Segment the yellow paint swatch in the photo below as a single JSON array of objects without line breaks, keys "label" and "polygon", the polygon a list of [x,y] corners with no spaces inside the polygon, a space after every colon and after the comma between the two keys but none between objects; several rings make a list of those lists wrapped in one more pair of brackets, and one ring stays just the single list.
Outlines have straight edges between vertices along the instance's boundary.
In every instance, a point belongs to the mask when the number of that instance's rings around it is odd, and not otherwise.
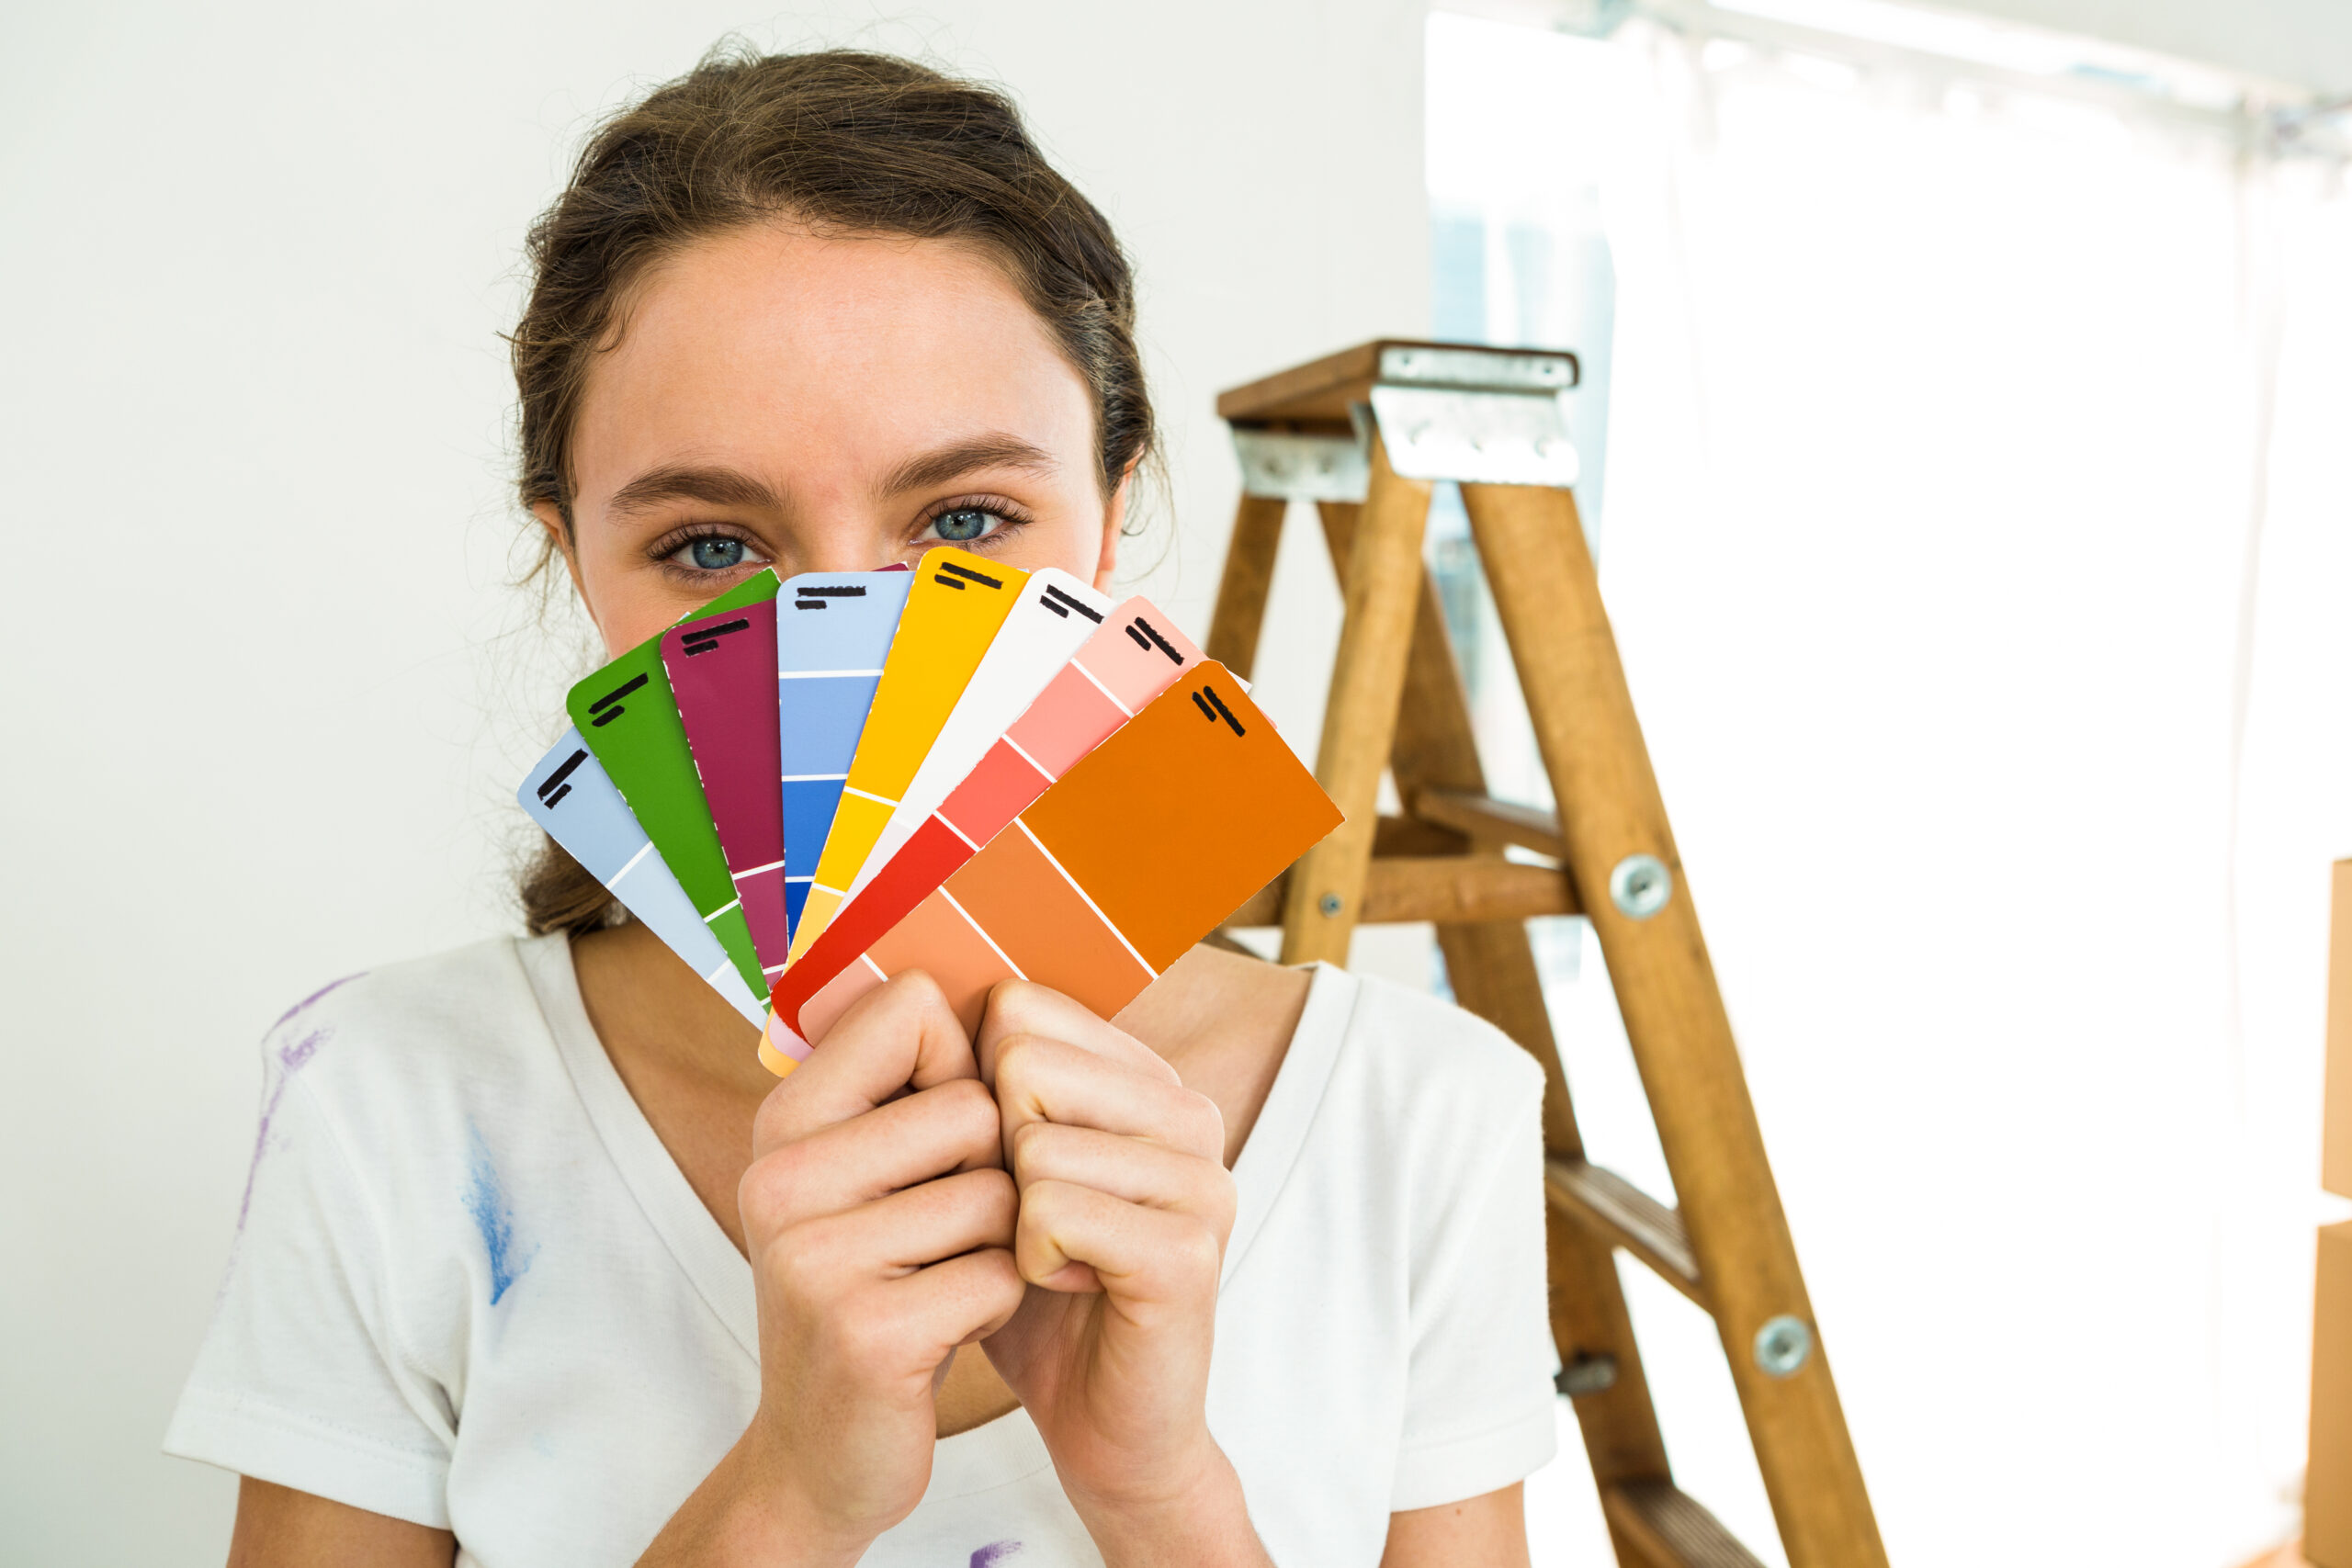
[{"label": "yellow paint swatch", "polygon": [[953,711],[1022,590],[1029,574],[967,552],[943,547],[925,553],[897,628],[786,962],[797,961],[826,929]]}]

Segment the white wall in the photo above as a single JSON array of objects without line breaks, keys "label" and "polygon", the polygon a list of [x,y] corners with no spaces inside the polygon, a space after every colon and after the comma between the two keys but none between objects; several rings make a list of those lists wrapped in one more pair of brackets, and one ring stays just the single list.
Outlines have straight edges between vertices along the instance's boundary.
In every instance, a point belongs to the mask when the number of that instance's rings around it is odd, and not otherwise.
[{"label": "white wall", "polygon": [[[736,29],[770,47],[828,40],[923,51],[1015,86],[1061,163],[1109,211],[1137,254],[1182,530],[1148,588],[1202,630],[1233,496],[1234,468],[1208,407],[1216,389],[1369,336],[1420,330],[1427,315],[1419,0],[1215,0],[1178,7],[932,0],[918,20],[876,26],[854,4],[775,15],[712,4],[13,6],[0,15],[0,294],[10,306],[0,387],[0,644],[12,674],[0,814],[9,871],[0,963],[0,1560],[57,1565],[217,1562],[233,1483],[156,1452],[166,1415],[206,1320],[251,1150],[257,1039],[282,1007],[335,976],[512,928],[503,874],[519,768],[548,737],[565,660],[551,655],[510,592],[506,379],[497,333],[515,310],[517,243],[589,118]],[[1294,739],[1313,750],[1311,683],[1273,680],[1267,692]]]}]

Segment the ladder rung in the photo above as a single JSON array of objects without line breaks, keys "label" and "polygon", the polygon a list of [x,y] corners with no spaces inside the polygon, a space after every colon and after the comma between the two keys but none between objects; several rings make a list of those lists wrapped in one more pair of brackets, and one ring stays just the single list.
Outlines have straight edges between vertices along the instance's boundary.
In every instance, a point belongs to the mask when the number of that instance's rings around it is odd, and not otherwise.
[{"label": "ladder rung", "polygon": [[1602,1500],[1608,1519],[1653,1568],[1763,1568],[1761,1563],[1700,1504],[1667,1482],[1638,1482],[1604,1487]]},{"label": "ladder rung", "polygon": [[1471,852],[1468,838],[1456,830],[1408,816],[1382,815],[1377,820],[1374,848],[1374,858],[1406,856],[1460,856]]},{"label": "ladder rung", "polygon": [[[1479,856],[1377,856],[1369,863],[1359,924],[1428,921],[1449,924],[1514,920],[1579,912],[1564,874],[1555,869]],[[1287,873],[1250,899],[1224,923],[1237,928],[1281,924],[1285,889],[1291,874]]]},{"label": "ladder rung", "polygon": [[1580,1158],[1554,1156],[1546,1158],[1546,1194],[1552,1204],[1612,1244],[1633,1254],[1703,1309],[1709,1309],[1693,1254],[1679,1213],[1613,1172]]},{"label": "ladder rung", "polygon": [[1566,848],[1555,812],[1466,792],[1422,790],[1414,796],[1411,814],[1425,821],[1454,829],[1476,839],[1517,845],[1560,861],[1566,860]]}]

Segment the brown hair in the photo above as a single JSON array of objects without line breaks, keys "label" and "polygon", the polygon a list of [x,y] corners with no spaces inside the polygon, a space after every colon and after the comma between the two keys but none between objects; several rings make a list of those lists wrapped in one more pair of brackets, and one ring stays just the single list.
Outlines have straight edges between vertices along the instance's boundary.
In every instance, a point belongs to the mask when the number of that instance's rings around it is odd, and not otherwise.
[{"label": "brown hair", "polygon": [[[970,243],[997,262],[1047,327],[1093,393],[1100,480],[1106,498],[1156,451],[1156,429],[1135,338],[1134,277],[1104,216],[1046,161],[1005,93],[891,56],[843,51],[767,56],[723,46],[688,73],[606,120],[589,140],[563,192],[531,229],[526,245],[534,286],[510,343],[520,402],[520,495],[526,506],[548,502],[571,529],[571,442],[590,367],[618,340],[629,290],[651,265],[700,239],[783,217],[836,231]],[[584,932],[623,918],[611,896],[550,840],[523,875],[518,891],[529,931]]]}]

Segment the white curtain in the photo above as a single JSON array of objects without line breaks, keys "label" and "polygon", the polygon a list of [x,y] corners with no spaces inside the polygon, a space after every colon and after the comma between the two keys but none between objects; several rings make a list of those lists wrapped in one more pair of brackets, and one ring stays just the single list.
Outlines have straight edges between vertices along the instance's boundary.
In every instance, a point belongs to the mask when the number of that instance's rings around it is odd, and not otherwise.
[{"label": "white curtain", "polygon": [[[2344,1211],[2315,1185],[2327,862],[2352,852],[2352,207],[2340,165],[2245,137],[2047,93],[1628,27],[1604,43],[1441,15],[1430,24],[1429,156],[1441,321],[1495,339],[1605,344],[1583,424],[1606,464],[1597,529],[1605,590],[1883,1533],[1905,1565],[2113,1562],[2224,1568],[2292,1531],[2304,1434],[2313,1226]],[[1770,1561],[1781,1561],[1711,1326],[1675,1295],[1626,1271],[1678,1476]],[[1552,987],[1573,1087],[1596,1156],[1657,1189],[1668,1185],[1589,937]],[[1530,1487],[1540,1562],[1607,1560],[1571,1420],[1562,1461]],[[1497,789],[1544,795],[1491,621],[1469,626]]]}]

